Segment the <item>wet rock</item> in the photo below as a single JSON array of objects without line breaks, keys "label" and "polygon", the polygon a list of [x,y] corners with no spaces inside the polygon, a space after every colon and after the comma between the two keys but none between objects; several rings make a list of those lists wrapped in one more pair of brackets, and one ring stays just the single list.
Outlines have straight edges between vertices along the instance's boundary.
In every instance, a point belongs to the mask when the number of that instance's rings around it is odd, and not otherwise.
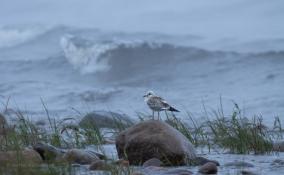
[{"label": "wet rock", "polygon": [[196,158],[196,154],[194,146],[189,142],[187,138],[178,131],[169,125],[164,122],[160,121],[149,120],[140,123],[127,129],[119,134],[116,138],[116,147],[118,154],[119,158],[128,159],[131,165],[138,165],[152,158],[156,158],[162,161],[164,165],[184,165],[188,162],[192,161]]},{"label": "wet rock", "polygon": [[91,150],[87,150],[89,153],[94,154],[100,159],[104,159],[103,160],[107,159],[107,157],[105,155],[95,151]]},{"label": "wet rock", "polygon": [[23,164],[39,164],[43,162],[43,161],[40,156],[35,150],[31,149],[25,149],[21,151],[9,151],[5,152],[1,151],[0,154],[0,165],[7,164],[14,164],[18,162],[22,163]]},{"label": "wet rock", "polygon": [[114,162],[115,164],[120,166],[129,167],[129,161],[121,159],[119,160],[118,160]]},{"label": "wet rock", "polygon": [[184,168],[168,168],[160,167],[150,166],[140,170],[140,172],[146,175],[190,175],[194,174],[189,170]]},{"label": "wet rock", "polygon": [[117,128],[119,122],[119,125],[122,125],[122,127],[128,127],[132,125],[133,125],[134,122],[130,119],[130,117],[124,114],[114,113],[116,112],[99,111],[95,111],[93,112],[92,112],[83,117],[83,118],[79,123],[80,126],[83,127],[88,128],[92,127],[105,128]]},{"label": "wet rock", "polygon": [[58,161],[62,160],[62,157],[63,155],[66,151],[62,149],[60,149],[51,145],[42,143],[38,143],[33,146],[33,149],[38,152],[44,161]]},{"label": "wet rock", "polygon": [[[76,148],[74,152],[74,149],[68,150],[58,148],[53,146],[49,144],[42,143],[38,143],[33,146],[33,149],[38,152],[44,161],[51,161],[59,162],[66,161],[66,158],[72,154],[70,153],[75,153],[76,156],[80,155],[77,153],[81,152],[84,156],[84,154],[89,156],[86,157],[97,157],[100,159],[106,159],[105,155],[102,154],[97,152],[90,149],[76,151],[77,150]],[[69,154],[66,154],[67,153]]]},{"label": "wet rock", "polygon": [[39,154],[34,150],[32,149],[25,149],[22,153],[24,160],[29,162],[38,163],[42,163],[43,161]]},{"label": "wet rock", "polygon": [[235,162],[230,162],[223,165],[229,167],[231,166],[240,167],[253,167],[255,166],[251,163],[243,161],[233,161]]},{"label": "wet rock", "polygon": [[271,165],[276,166],[284,166],[284,160],[282,159],[278,159],[274,160],[271,164]]},{"label": "wet rock", "polygon": [[273,151],[284,152],[284,141],[280,142],[273,143]]},{"label": "wet rock", "polygon": [[171,169],[166,172],[165,173],[165,174],[170,175],[190,175],[194,174],[190,171],[185,169]]},{"label": "wet rock", "polygon": [[96,155],[88,151],[83,150],[79,149],[69,149],[63,156],[63,160],[64,160],[70,163],[86,164],[90,164],[95,161],[100,160]]},{"label": "wet rock", "polygon": [[95,170],[99,171],[97,170],[105,171],[109,170],[111,167],[112,166],[114,165],[115,166],[125,167],[129,167],[129,161],[125,160],[118,160],[112,163],[113,164],[109,164],[105,161],[101,160],[97,160],[93,162],[92,162],[89,168],[91,170]]},{"label": "wet rock", "polygon": [[105,171],[109,169],[110,167],[105,161],[101,160],[97,160],[93,162],[92,162],[89,168],[90,170],[94,170],[99,171],[97,170],[104,171]]},{"label": "wet rock", "polygon": [[205,174],[216,174],[218,170],[218,169],[215,163],[211,162],[209,162],[205,164],[200,167],[199,168],[199,172]]},{"label": "wet rock", "polygon": [[103,154],[94,150],[94,148],[88,148],[86,149],[81,149],[84,151],[88,153],[89,154],[95,155],[96,156],[100,159],[104,159],[103,160],[107,159],[106,155]]},{"label": "wet rock", "polygon": [[215,164],[216,166],[220,166],[219,162],[214,160],[210,160],[203,157],[195,157],[197,158],[193,160],[193,163],[196,165],[203,165],[209,162],[211,162]]},{"label": "wet rock", "polygon": [[249,170],[241,170],[240,174],[241,173],[243,175],[256,175],[258,174]]},{"label": "wet rock", "polygon": [[46,125],[46,121],[42,119],[40,120],[38,120],[34,123],[38,126],[45,126]]},{"label": "wet rock", "polygon": [[151,158],[153,159],[150,159],[146,161],[143,163],[143,167],[156,166],[157,166],[157,167],[162,165],[163,164],[160,160],[156,158]]}]

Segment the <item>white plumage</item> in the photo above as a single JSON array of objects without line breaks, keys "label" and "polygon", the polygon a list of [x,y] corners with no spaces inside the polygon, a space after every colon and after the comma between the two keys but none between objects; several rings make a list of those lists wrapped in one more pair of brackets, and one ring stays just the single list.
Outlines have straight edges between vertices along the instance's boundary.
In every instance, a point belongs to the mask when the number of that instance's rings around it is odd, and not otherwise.
[{"label": "white plumage", "polygon": [[154,112],[158,112],[158,120],[160,120],[160,117],[159,112],[162,111],[166,111],[179,112],[178,110],[174,108],[166,102],[163,98],[156,95],[155,95],[153,91],[149,91],[143,96],[145,99],[145,101],[151,110],[152,110],[153,114],[153,120],[154,118]]}]

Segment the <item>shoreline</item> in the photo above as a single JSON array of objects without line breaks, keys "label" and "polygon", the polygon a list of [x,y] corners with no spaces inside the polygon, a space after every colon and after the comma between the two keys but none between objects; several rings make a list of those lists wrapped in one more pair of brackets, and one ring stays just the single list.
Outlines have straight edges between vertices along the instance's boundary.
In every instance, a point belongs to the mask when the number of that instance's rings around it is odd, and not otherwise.
[{"label": "shoreline", "polygon": [[[218,174],[224,174],[228,173],[239,174],[244,170],[262,174],[268,172],[272,175],[271,169],[275,170],[275,174],[282,171],[281,166],[284,162],[281,158],[284,150],[284,144],[283,140],[284,132],[279,118],[276,118],[274,128],[269,128],[262,123],[261,117],[256,117],[246,118],[241,116],[241,112],[236,105],[230,117],[222,117],[222,112],[216,113],[216,118],[201,123],[190,116],[188,118],[192,125],[191,126],[174,116],[170,116],[166,122],[167,123],[185,136],[195,147],[199,155],[204,155],[208,158],[213,158],[222,164],[218,168]],[[1,120],[3,129],[0,135],[2,138],[2,144],[2,153],[23,150],[31,148],[38,143],[48,144],[59,150],[65,150],[79,149],[83,151],[84,149],[97,147],[97,150],[91,151],[99,151],[106,156],[108,152],[112,152],[112,157],[108,161],[113,162],[120,161],[118,160],[114,142],[116,135],[130,127],[145,121],[149,121],[149,116],[139,114],[136,121],[123,114],[113,113],[105,111],[105,113],[98,113],[94,112],[84,116],[80,122],[71,117],[57,121],[51,117],[46,108],[47,119],[48,123],[34,122],[20,112],[16,113],[19,120],[11,126],[2,115]],[[254,143],[246,139],[251,135],[242,135],[234,134],[242,131],[256,133],[251,137],[256,139]],[[178,168],[182,168],[195,173],[198,171],[198,166],[182,166]],[[141,171],[146,173],[153,170],[146,170],[140,167],[126,165],[127,169],[132,168],[136,171]],[[116,170],[125,171],[125,167],[123,166],[111,163],[111,166],[114,166]],[[67,163],[64,161],[63,167],[74,166],[78,167],[78,163],[71,162]],[[228,143],[230,139],[236,139],[240,143],[248,141],[244,144]],[[231,138],[226,138],[220,135],[223,132],[229,134],[233,134]],[[56,163],[43,160],[40,166]],[[178,167],[166,167],[165,171],[171,171]],[[91,125],[91,129],[84,125],[84,117],[86,123]],[[279,151],[275,147],[275,143],[279,144]],[[85,165],[79,165],[83,169],[87,170]],[[86,173],[97,173],[97,171],[91,171]],[[225,166],[228,161],[232,165]],[[229,130],[223,130],[225,126]],[[155,169],[153,172],[159,174]],[[219,136],[223,137],[223,141]],[[22,162],[18,162],[20,166]],[[221,127],[222,129],[217,132]],[[129,175],[134,172],[128,173]],[[105,151],[105,147],[108,147]]]}]

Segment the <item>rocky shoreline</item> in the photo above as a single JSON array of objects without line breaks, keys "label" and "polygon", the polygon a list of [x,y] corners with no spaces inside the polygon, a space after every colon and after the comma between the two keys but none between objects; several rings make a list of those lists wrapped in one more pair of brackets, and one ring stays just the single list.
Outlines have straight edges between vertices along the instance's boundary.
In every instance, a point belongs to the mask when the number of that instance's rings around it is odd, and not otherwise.
[{"label": "rocky shoreline", "polygon": [[[152,120],[136,121],[131,120],[128,116],[110,112],[105,112],[99,111],[86,115],[78,125],[65,125],[58,134],[54,126],[54,133],[50,133],[52,137],[49,138],[49,142],[44,142],[41,137],[47,137],[47,135],[40,133],[40,129],[36,129],[37,126],[30,123],[23,118],[20,119],[25,123],[27,128],[23,129],[23,123],[12,126],[8,123],[4,115],[0,114],[0,123],[1,127],[0,132],[1,147],[0,156],[1,174],[11,174],[7,168],[21,165],[23,167],[29,166],[56,165],[85,167],[85,174],[98,174],[102,172],[109,174],[148,175],[158,175],[162,174],[173,175],[208,174],[226,174],[232,171],[236,174],[263,174],[257,168],[262,162],[257,161],[257,156],[248,154],[251,158],[255,158],[255,162],[252,163],[242,159],[234,159],[240,155],[224,153],[213,154],[210,152],[205,153],[200,152],[200,147],[196,147],[181,130],[175,127],[168,122]],[[263,155],[271,158],[263,164],[269,164],[267,171],[274,168],[275,172],[270,174],[283,172],[284,159],[283,158],[284,142],[274,142],[269,155]],[[104,128],[109,128],[108,131],[112,129],[118,131],[109,137],[104,137],[100,130]],[[87,144],[91,134],[95,135],[96,144],[89,142],[91,144],[79,145],[83,142]],[[15,137],[19,143],[15,144],[10,142],[16,142],[11,137]],[[65,132],[68,134],[72,133],[69,141]],[[90,145],[94,145],[97,149],[90,149]],[[34,137],[41,136],[37,138],[23,138],[26,136]],[[229,154],[233,157],[226,160]],[[21,143],[24,139],[28,143]],[[112,149],[105,149],[107,145]],[[85,127],[88,130],[81,130]],[[76,143],[73,147],[69,146]],[[86,131],[93,131],[89,133]]]}]

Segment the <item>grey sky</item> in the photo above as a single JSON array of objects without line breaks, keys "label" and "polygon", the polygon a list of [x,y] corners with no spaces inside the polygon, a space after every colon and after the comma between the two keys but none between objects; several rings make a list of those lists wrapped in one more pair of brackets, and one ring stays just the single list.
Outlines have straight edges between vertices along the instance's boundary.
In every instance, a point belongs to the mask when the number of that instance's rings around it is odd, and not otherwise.
[{"label": "grey sky", "polygon": [[222,38],[226,37],[233,38],[275,38],[284,37],[284,1],[280,0],[269,1],[265,0],[218,0],[214,1],[204,0],[200,1],[186,0],[142,0],[135,1],[131,0],[35,0],[0,0],[0,26],[30,24],[56,25],[60,24],[81,27],[89,27],[107,30],[159,32],[174,34],[191,34],[214,38]]}]

